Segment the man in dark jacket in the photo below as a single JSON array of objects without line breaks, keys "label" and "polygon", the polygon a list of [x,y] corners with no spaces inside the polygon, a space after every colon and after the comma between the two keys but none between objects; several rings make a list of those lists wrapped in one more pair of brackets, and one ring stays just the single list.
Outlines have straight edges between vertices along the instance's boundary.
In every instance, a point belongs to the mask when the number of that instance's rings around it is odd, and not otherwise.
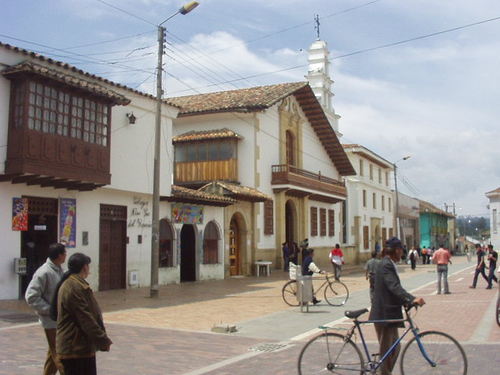
[{"label": "man in dark jacket", "polygon": [[[386,242],[384,250],[384,256],[380,263],[375,276],[374,297],[370,314],[370,320],[403,319],[402,306],[414,303],[422,306],[426,302],[421,298],[416,298],[405,290],[401,285],[396,266],[396,263],[400,261],[403,251],[401,242],[398,238],[394,237]],[[383,355],[399,337],[398,328],[405,326],[402,322],[386,323],[374,323],[380,347],[379,355]],[[398,346],[389,357],[388,356],[380,368],[382,375],[391,375],[398,356],[400,347]]]}]

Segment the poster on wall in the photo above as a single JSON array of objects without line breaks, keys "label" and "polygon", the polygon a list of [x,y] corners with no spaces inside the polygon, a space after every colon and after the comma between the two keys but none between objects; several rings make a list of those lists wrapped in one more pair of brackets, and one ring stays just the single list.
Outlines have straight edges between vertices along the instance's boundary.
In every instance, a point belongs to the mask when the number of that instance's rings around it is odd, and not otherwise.
[{"label": "poster on wall", "polygon": [[191,224],[203,224],[203,208],[201,207],[177,203],[172,205],[172,219],[174,223]]},{"label": "poster on wall", "polygon": [[66,247],[76,247],[76,199],[60,198],[59,202],[60,220],[60,242],[65,244]]},{"label": "poster on wall", "polygon": [[13,198],[12,215],[12,231],[28,231],[28,198]]}]

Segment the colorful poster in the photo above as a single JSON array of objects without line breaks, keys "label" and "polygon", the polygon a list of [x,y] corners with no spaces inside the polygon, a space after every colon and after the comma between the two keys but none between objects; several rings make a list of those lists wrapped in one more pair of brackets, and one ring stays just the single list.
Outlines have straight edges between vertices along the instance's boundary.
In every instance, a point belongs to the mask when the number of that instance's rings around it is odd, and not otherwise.
[{"label": "colorful poster", "polygon": [[12,215],[12,231],[28,231],[28,198],[13,198]]},{"label": "colorful poster", "polygon": [[203,209],[202,207],[180,204],[182,203],[177,203],[172,205],[172,219],[174,223],[191,224],[203,224]]},{"label": "colorful poster", "polygon": [[60,198],[59,203],[60,221],[59,225],[60,231],[60,242],[64,244],[67,247],[76,247],[76,199]]}]

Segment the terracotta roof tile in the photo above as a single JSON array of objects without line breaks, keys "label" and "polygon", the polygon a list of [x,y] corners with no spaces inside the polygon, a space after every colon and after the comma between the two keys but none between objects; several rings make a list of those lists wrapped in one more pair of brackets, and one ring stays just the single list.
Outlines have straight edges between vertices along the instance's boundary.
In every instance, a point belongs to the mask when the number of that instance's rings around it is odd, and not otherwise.
[{"label": "terracotta roof tile", "polygon": [[240,200],[244,200],[256,202],[261,202],[272,199],[271,197],[263,193],[258,190],[253,188],[235,184],[221,181],[214,181],[198,189],[204,191],[221,196],[227,196],[236,199]]},{"label": "terracotta roof tile", "polygon": [[205,201],[208,203],[219,203],[225,205],[236,203],[236,202],[233,198],[213,194],[198,190],[194,190],[176,185],[172,185],[171,190],[172,198],[181,198],[179,199],[186,198],[194,200]]},{"label": "terracotta roof tile", "polygon": [[32,61],[24,61],[24,62],[8,67],[1,72],[1,74],[7,77],[14,76],[20,73],[32,73],[41,76],[46,77],[73,87],[105,97],[117,104],[126,105],[130,103],[130,99],[107,88],[103,85],[92,82],[86,78],[73,75],[61,70],[36,63]]},{"label": "terracotta roof tile", "polygon": [[280,100],[292,94],[299,89],[309,84],[306,82],[295,82],[291,83],[286,83],[227,91],[168,98],[166,100],[167,103],[181,108],[178,117],[196,114],[223,112],[252,112],[261,111],[268,108],[276,103]]},{"label": "terracotta roof tile", "polygon": [[85,76],[85,77],[97,80],[106,84],[108,84],[134,93],[143,96],[156,100],[155,96],[136,90],[124,85],[114,82],[102,77],[86,72],[71,65],[60,61],[55,60],[34,52],[19,47],[13,46],[9,44],[0,42],[0,48],[2,48],[16,52],[28,57],[35,59],[39,61],[42,61],[54,66],[60,67],[72,73]]},{"label": "terracotta roof tile", "polygon": [[500,187],[492,191],[485,193],[487,196],[490,195],[495,195],[500,194]]},{"label": "terracotta roof tile", "polygon": [[172,143],[178,143],[195,141],[232,138],[241,139],[242,137],[230,129],[225,128],[223,129],[212,130],[196,131],[192,131],[176,136],[172,138]]}]

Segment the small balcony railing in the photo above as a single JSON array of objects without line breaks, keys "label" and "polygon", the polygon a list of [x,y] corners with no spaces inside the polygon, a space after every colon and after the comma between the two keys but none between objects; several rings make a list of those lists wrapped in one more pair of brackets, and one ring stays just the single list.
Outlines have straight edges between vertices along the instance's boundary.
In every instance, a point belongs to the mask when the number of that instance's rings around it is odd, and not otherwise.
[{"label": "small balcony railing", "polygon": [[272,185],[282,185],[286,184],[310,189],[333,194],[339,194],[346,197],[346,189],[344,183],[335,179],[325,176],[320,173],[315,173],[292,166],[291,165],[281,164],[281,165],[272,165]]}]

